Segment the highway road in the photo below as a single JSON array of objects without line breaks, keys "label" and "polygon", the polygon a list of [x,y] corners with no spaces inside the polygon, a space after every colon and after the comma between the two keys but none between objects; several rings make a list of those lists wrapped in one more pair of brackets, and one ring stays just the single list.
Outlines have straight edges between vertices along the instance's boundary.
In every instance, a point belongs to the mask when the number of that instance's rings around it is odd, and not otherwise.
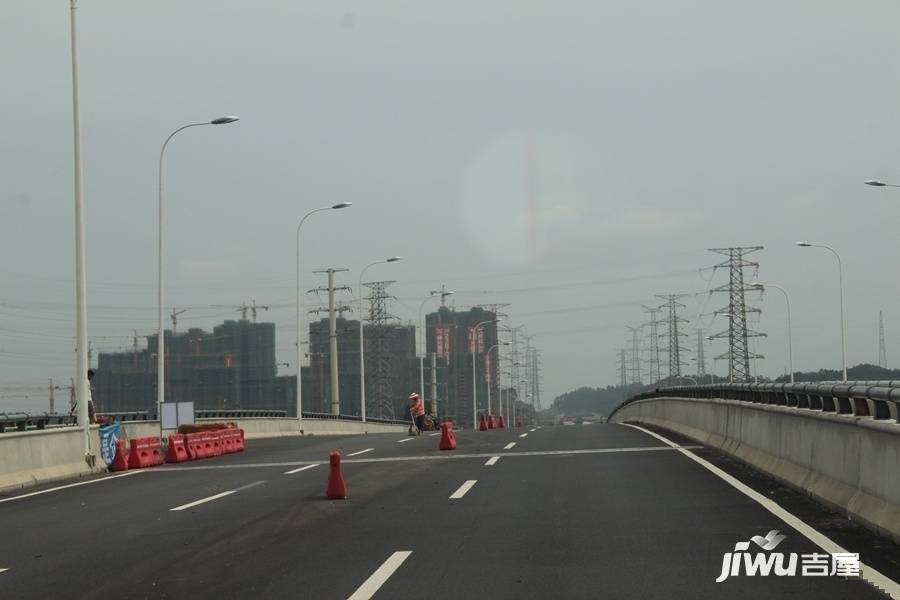
[{"label": "highway road", "polygon": [[[810,521],[826,524],[836,518],[823,510],[804,514],[804,521],[778,515],[690,455],[716,459],[712,452],[671,437],[689,450],[675,449],[652,433],[621,425],[592,425],[458,433],[458,450],[440,453],[437,436],[408,437],[394,434],[249,440],[246,452],[206,460],[74,481],[70,487],[46,486],[0,497],[0,598],[224,598],[449,598],[769,599],[773,598],[864,599],[886,597],[861,578],[737,575],[718,583],[724,555],[741,542],[776,529],[786,536],[776,551],[805,554],[824,551],[804,535]],[[844,539],[859,542],[863,562],[896,579],[897,551],[893,543],[874,548],[867,536],[838,524]],[[325,500],[328,451],[341,449],[350,499],[342,501]],[[774,494],[764,479],[750,484],[764,495]]]}]

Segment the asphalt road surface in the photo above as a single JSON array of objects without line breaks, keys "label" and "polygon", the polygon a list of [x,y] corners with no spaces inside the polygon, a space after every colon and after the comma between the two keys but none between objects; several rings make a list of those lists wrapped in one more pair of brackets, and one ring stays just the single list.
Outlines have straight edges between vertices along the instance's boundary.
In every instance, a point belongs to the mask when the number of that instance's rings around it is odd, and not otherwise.
[{"label": "asphalt road surface", "polygon": [[[725,553],[734,551],[735,544],[776,529],[786,536],[777,552],[805,554],[825,552],[796,529],[794,521],[784,520],[704,466],[649,433],[621,425],[590,425],[457,433],[459,448],[452,452],[439,452],[437,436],[410,438],[401,434],[249,440],[245,453],[76,481],[72,487],[46,486],[0,497],[0,598],[173,598],[465,599],[472,598],[753,599],[800,598],[861,600],[886,597],[863,578],[735,575],[718,584]],[[339,502],[325,499],[328,451],[340,448],[350,498]]]}]

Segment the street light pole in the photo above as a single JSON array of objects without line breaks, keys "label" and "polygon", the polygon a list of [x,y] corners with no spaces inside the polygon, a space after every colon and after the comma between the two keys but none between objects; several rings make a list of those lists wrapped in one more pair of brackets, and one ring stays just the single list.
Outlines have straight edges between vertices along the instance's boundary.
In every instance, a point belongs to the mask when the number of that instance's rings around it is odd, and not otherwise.
[{"label": "street light pole", "polygon": [[160,431],[162,431],[162,405],[165,400],[165,364],[164,351],[165,347],[164,334],[164,253],[163,249],[164,243],[163,178],[163,171],[165,151],[169,143],[176,134],[188,128],[200,126],[229,124],[239,120],[238,116],[224,116],[210,121],[193,123],[181,126],[168,135],[162,146],[159,157],[158,180],[158,337],[157,360],[157,417],[160,422]]},{"label": "street light pole", "polygon": [[299,222],[296,229],[296,336],[297,340],[296,347],[296,360],[297,364],[296,387],[296,411],[297,415],[298,429],[302,429],[302,350],[301,346],[302,334],[302,322],[300,276],[300,236],[301,228],[306,219],[313,214],[324,211],[340,209],[352,206],[352,202],[343,202],[331,206],[323,207],[311,210],[302,217]]},{"label": "street light pole", "polygon": [[380,264],[396,262],[402,259],[398,256],[394,256],[387,259],[373,262],[365,266],[360,272],[358,289],[359,293],[359,343],[360,365],[360,386],[361,422],[366,423],[365,373],[364,354],[364,330],[362,314],[363,306],[362,283],[363,275],[369,267]]},{"label": "street light pole", "polygon": [[476,362],[478,331],[482,325],[490,323],[497,323],[503,319],[498,318],[485,321],[476,324],[473,328],[473,339],[472,358],[473,410],[473,429],[477,428],[477,393]]},{"label": "street light pole", "polygon": [[754,282],[756,283],[753,284],[764,290],[765,288],[770,287],[779,290],[784,296],[786,302],[787,310],[788,343],[790,378],[790,383],[794,384],[794,370],[793,363],[792,340],[791,310],[789,297],[787,291],[782,287],[775,284]]},{"label": "street light pole", "polygon": [[843,287],[842,279],[843,275],[842,261],[838,252],[830,246],[823,244],[815,244],[807,242],[796,242],[796,245],[802,247],[816,247],[828,250],[836,257],[839,270],[839,285],[840,307],[841,340],[842,364],[842,381],[848,381],[846,359],[845,328],[844,314]]},{"label": "street light pole", "polygon": [[[489,415],[491,410],[491,391],[490,368],[487,371],[487,408]],[[507,346],[511,345],[511,342],[500,342],[492,346],[488,349],[486,354],[489,358],[491,351],[500,346]],[[503,413],[502,404],[502,394],[499,400],[499,410],[501,417]],[[498,364],[499,362],[499,349],[498,351]]]},{"label": "street light pole", "polygon": [[81,151],[77,40],[76,33],[76,20],[77,0],[70,0],[70,26],[74,157],[75,241],[76,317],[76,386],[77,418],[83,432],[84,457],[87,462],[91,464],[91,442],[88,403],[89,393],[89,383],[87,377],[87,371],[89,367],[87,352],[86,265],[84,242],[84,208]]}]

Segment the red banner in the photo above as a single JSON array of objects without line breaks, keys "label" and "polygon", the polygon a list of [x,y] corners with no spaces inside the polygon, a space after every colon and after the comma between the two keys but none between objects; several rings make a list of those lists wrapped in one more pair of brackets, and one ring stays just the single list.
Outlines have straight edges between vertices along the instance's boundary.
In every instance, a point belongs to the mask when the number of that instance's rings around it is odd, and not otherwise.
[{"label": "red banner", "polygon": [[452,349],[452,327],[448,325],[435,326],[435,339],[436,355],[444,358],[449,359]]},{"label": "red banner", "polygon": [[483,327],[477,329],[473,326],[467,327],[467,334],[468,350],[470,354],[475,353],[484,353],[485,349],[484,339],[485,340]]}]

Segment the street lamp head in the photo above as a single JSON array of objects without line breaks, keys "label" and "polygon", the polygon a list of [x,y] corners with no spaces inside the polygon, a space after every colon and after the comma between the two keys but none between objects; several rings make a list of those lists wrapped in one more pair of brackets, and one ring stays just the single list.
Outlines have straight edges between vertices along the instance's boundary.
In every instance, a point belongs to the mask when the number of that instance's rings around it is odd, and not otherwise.
[{"label": "street lamp head", "polygon": [[227,124],[235,122],[240,120],[240,117],[236,116],[224,116],[212,120],[209,124],[218,125]]},{"label": "street lamp head", "polygon": [[330,207],[333,209],[341,209],[346,208],[352,206],[352,202],[341,202]]},{"label": "street lamp head", "polygon": [[875,180],[867,180],[863,183],[870,186],[879,187],[885,187],[887,184],[881,181]]},{"label": "street lamp head", "polygon": [[812,244],[808,242],[803,241],[799,241],[794,243],[796,244],[794,245],[801,247],[808,247],[812,246]]},{"label": "street lamp head", "polygon": [[402,257],[398,256],[394,256],[389,258],[384,262],[390,263],[392,262],[396,262],[402,260]]}]

